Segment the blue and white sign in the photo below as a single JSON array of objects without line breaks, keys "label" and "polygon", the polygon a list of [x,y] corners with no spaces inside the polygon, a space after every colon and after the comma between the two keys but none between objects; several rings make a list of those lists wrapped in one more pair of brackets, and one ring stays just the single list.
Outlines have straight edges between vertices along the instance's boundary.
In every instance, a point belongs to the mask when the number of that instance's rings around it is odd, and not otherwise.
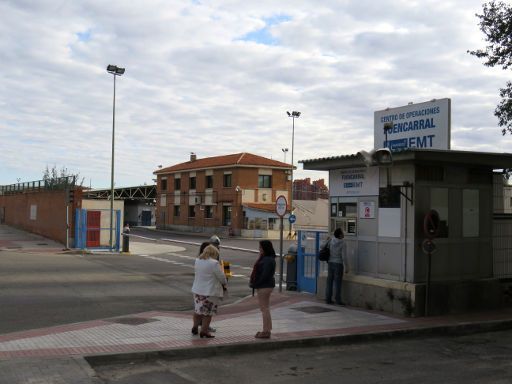
[{"label": "blue and white sign", "polygon": [[[431,149],[439,149],[446,150],[450,149],[451,127],[451,100],[447,98],[416,104],[410,104],[406,106],[395,108],[389,108],[385,110],[374,112],[374,148],[388,148],[392,151],[397,151],[416,148]],[[384,130],[386,124],[389,128],[387,131],[387,138]]]},{"label": "blue and white sign", "polygon": [[294,214],[290,214],[288,219],[291,224],[295,223],[296,221],[296,216]]},{"label": "blue and white sign", "polygon": [[330,196],[379,196],[379,167],[363,167],[361,168],[354,168],[333,170],[329,172],[329,180]]}]

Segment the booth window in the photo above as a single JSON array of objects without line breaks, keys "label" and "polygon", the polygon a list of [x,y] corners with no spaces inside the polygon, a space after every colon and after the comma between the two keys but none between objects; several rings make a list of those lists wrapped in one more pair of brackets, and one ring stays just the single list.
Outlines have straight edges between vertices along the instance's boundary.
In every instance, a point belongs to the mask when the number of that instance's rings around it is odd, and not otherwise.
[{"label": "booth window", "polygon": [[448,188],[431,188],[430,193],[430,204],[431,208],[437,211],[439,215],[440,220],[438,237],[447,238],[449,233],[449,222],[448,195]]},{"label": "booth window", "polygon": [[333,217],[337,216],[337,203],[331,203],[331,217]]},{"label": "booth window", "polygon": [[392,186],[379,189],[379,208],[400,208],[400,186]]}]

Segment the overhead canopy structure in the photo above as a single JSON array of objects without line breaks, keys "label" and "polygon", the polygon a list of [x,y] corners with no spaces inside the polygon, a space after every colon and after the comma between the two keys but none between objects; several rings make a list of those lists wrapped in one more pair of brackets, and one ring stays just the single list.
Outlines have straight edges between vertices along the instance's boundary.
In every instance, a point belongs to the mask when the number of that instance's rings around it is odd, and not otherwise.
[{"label": "overhead canopy structure", "polygon": [[[152,200],[156,199],[156,185],[145,185],[143,186],[117,188],[114,189],[114,199],[123,200],[129,199],[130,200]],[[99,190],[94,190],[84,191],[84,198],[89,199],[110,199],[111,193],[111,189],[103,189]]]}]

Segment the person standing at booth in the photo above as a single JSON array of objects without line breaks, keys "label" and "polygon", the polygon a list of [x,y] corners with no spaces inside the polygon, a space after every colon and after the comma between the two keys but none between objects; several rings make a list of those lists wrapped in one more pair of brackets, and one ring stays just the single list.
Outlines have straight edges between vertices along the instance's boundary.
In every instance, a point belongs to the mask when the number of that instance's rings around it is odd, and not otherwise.
[{"label": "person standing at booth", "polygon": [[341,291],[344,271],[346,270],[345,266],[346,246],[344,239],[344,234],[342,228],[338,228],[334,231],[332,239],[331,237],[325,245],[329,247],[330,255],[328,263],[328,274],[326,284],[325,300],[327,304],[333,304],[332,298],[333,294],[333,284],[334,286],[334,295],[336,304],[341,305],[345,305],[342,300]]}]

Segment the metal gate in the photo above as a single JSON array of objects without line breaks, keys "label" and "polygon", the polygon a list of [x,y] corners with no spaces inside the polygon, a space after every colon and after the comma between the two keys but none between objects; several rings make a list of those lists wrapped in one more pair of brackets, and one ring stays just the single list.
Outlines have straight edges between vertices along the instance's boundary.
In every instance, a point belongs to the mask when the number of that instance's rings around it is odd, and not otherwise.
[{"label": "metal gate", "polygon": [[508,278],[512,277],[512,215],[495,215],[493,222],[493,274],[495,278]]},{"label": "metal gate", "polygon": [[297,232],[298,236],[297,259],[297,283],[299,291],[316,294],[317,290],[317,283],[320,267],[320,263],[318,259],[318,253],[321,245],[328,238],[328,233],[324,231],[305,231],[299,230]]},{"label": "metal gate", "polygon": [[[110,210],[96,210],[76,209],[75,222],[75,248],[82,249],[110,249]],[[115,210],[114,222],[112,224],[112,235],[113,249],[119,251],[120,247],[121,221],[121,210]]]}]

